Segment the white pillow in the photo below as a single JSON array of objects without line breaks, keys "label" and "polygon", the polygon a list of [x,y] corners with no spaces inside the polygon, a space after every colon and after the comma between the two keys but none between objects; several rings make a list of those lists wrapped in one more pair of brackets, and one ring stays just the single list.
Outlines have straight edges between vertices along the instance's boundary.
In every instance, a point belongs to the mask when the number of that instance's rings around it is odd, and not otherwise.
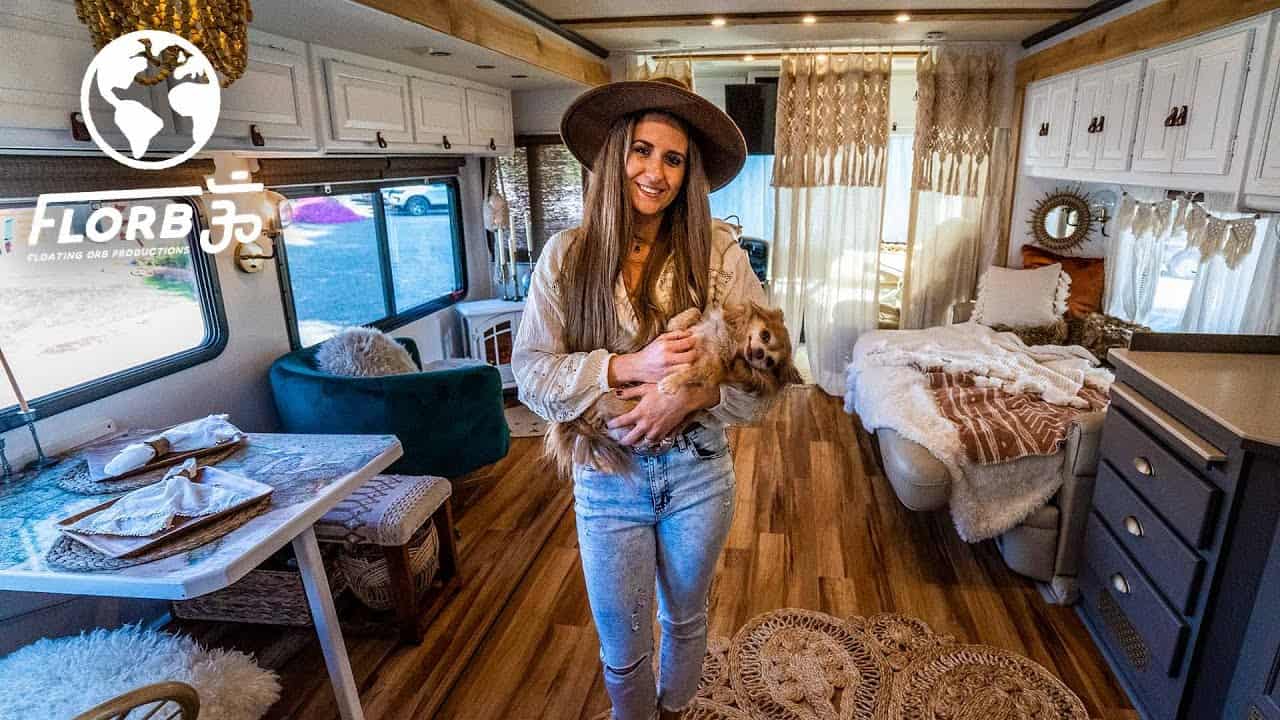
[{"label": "white pillow", "polygon": [[1038,327],[1053,324],[1062,318],[1066,312],[1070,286],[1070,276],[1063,271],[1060,262],[1035,269],[1014,269],[991,266],[981,279],[972,319],[986,326],[1003,325],[1013,327]]}]

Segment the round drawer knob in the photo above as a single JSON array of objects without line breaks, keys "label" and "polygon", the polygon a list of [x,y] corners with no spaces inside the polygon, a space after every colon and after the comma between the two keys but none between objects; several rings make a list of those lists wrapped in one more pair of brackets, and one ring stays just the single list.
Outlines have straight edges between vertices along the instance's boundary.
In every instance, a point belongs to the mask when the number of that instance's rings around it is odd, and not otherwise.
[{"label": "round drawer knob", "polygon": [[1149,460],[1144,457],[1139,456],[1134,458],[1133,463],[1136,470],[1142,475],[1151,476],[1153,473],[1153,468]]},{"label": "round drawer knob", "polygon": [[1116,573],[1111,576],[1111,583],[1113,588],[1118,592],[1122,594],[1128,594],[1130,590],[1129,584],[1122,574]]},{"label": "round drawer knob", "polygon": [[1136,517],[1131,515],[1124,518],[1124,525],[1127,532],[1136,537],[1142,537],[1144,534],[1144,530],[1142,525]]}]

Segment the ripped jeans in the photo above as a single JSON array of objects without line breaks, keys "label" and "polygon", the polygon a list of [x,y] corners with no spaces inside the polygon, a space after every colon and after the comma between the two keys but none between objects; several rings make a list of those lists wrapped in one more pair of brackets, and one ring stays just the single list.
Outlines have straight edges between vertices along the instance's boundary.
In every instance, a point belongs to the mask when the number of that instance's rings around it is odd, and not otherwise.
[{"label": "ripped jeans", "polygon": [[[709,587],[732,520],[734,505],[734,473],[724,429],[716,423],[694,424],[676,437],[676,445],[659,454],[633,456],[636,472],[629,478],[610,475],[582,465],[574,468],[574,488],[578,538],[590,605],[600,640],[606,690],[612,700],[614,720],[652,720],[659,705],[668,710],[682,710],[695,698],[707,643],[707,607]],[[652,607],[656,579],[657,615],[661,626],[661,648],[657,683],[653,671]]]}]

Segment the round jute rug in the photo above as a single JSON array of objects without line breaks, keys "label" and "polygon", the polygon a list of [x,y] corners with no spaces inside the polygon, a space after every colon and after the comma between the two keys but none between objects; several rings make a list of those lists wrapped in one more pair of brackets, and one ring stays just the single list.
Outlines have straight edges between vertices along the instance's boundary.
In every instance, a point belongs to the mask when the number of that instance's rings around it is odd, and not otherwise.
[{"label": "round jute rug", "polygon": [[711,638],[697,699],[684,715],[685,720],[1024,720],[1088,720],[1081,700],[1045,668],[1018,654],[991,646],[963,644],[951,637],[934,633],[921,619],[889,614],[843,620],[818,612],[784,608],[761,615],[748,622],[733,639]]}]

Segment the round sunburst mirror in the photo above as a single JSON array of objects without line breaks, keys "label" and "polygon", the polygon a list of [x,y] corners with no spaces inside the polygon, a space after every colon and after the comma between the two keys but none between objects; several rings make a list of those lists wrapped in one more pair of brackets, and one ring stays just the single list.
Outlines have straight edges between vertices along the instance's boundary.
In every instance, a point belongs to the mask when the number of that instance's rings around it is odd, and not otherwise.
[{"label": "round sunburst mirror", "polygon": [[1033,209],[1029,221],[1031,231],[1039,245],[1058,252],[1066,252],[1076,249],[1087,241],[1098,219],[1092,212],[1089,195],[1078,188],[1058,188],[1046,194]]}]

